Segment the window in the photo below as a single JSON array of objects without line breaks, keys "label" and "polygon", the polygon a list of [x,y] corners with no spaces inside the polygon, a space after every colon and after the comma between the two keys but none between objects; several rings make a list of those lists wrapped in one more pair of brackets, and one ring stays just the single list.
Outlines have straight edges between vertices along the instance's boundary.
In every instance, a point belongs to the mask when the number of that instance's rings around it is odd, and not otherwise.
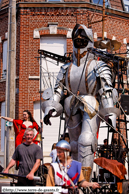
[{"label": "window", "polygon": [[6,78],[6,74],[7,64],[7,40],[3,42],[3,69],[2,78]]},{"label": "window", "polygon": [[[93,0],[93,3],[101,5],[103,5],[103,0]],[[105,6],[109,6],[109,0],[105,0]]]},{"label": "window", "polygon": [[126,5],[125,3],[125,11],[129,12],[129,5]]},{"label": "window", "polygon": [[[56,77],[60,69],[60,66],[64,64],[63,63],[59,63],[57,67],[57,61],[54,60],[49,58],[50,57],[46,57],[46,59],[42,59],[42,68],[43,66],[42,73],[42,82],[43,86],[41,86],[41,90],[43,90],[47,88],[55,85]],[[66,42],[67,44],[66,37],[61,37],[49,36],[45,36],[45,38],[43,37],[41,37],[40,42],[40,49],[60,55],[64,56],[65,52],[66,54],[67,49],[66,46],[67,48]],[[51,82],[51,86],[50,83],[50,81]]]}]

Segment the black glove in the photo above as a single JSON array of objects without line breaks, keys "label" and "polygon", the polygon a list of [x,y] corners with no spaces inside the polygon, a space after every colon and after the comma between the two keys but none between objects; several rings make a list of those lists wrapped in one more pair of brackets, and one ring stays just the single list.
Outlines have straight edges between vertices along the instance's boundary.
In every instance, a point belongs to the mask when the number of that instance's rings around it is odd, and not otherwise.
[{"label": "black glove", "polygon": [[51,125],[50,118],[52,115],[52,113],[56,110],[53,109],[51,110],[50,110],[48,114],[44,117],[44,122],[47,126],[48,124]]}]

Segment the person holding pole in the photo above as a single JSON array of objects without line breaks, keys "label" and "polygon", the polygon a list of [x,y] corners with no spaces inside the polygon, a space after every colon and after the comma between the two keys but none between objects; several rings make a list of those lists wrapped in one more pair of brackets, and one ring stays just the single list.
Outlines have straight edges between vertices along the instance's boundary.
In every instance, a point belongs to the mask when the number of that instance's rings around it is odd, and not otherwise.
[{"label": "person holding pole", "polygon": [[16,163],[16,161],[19,161],[19,170],[18,175],[22,176],[26,176],[26,179],[21,177],[18,180],[17,186],[35,186],[37,181],[33,180],[35,175],[36,176],[38,175],[38,171],[37,171],[40,165],[40,163],[43,158],[43,154],[41,148],[37,145],[33,143],[34,132],[32,128],[27,128],[24,135],[25,135],[25,142],[17,146],[16,150],[15,151],[9,164],[5,170],[4,169],[4,173],[8,173],[10,168],[12,168]]}]

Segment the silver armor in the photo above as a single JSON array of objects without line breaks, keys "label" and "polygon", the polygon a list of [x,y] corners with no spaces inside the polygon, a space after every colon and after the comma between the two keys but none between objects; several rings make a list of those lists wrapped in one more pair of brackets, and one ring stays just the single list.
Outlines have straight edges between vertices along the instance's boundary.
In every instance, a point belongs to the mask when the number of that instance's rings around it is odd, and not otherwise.
[{"label": "silver armor", "polygon": [[[70,139],[71,151],[73,159],[80,161],[82,164],[82,166],[88,166],[93,167],[94,153],[97,147],[97,141],[96,134],[99,127],[101,118],[108,115],[112,121],[112,126],[116,128],[116,118],[120,113],[118,109],[114,108],[114,102],[117,97],[117,92],[113,90],[112,83],[112,73],[110,68],[107,64],[102,61],[95,60],[93,55],[87,52],[87,48],[93,47],[93,37],[91,29],[87,29],[85,25],[78,25],[73,31],[73,43],[75,40],[77,44],[78,42],[76,35],[81,27],[82,36],[86,36],[85,40],[88,40],[87,47],[80,46],[80,54],[81,58],[78,64],[77,58],[77,54],[78,48],[75,48],[75,43],[73,49],[73,62],[63,65],[58,75],[57,80],[54,91],[54,96],[50,98],[50,100],[46,101],[50,103],[52,99],[59,103],[61,99],[64,99],[64,107],[65,117],[67,125],[69,131]],[[64,92],[67,89],[67,94],[65,97]],[[46,109],[47,107],[48,109],[49,103],[47,103]],[[43,111],[45,112],[45,107],[44,107]],[[58,110],[55,108],[56,112]]]}]

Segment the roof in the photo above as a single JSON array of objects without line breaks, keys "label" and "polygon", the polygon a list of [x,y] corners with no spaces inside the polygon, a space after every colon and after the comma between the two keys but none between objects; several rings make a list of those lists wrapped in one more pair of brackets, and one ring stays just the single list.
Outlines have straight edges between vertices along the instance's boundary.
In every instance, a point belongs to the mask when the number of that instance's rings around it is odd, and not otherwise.
[{"label": "roof", "polygon": [[[123,0],[109,0],[109,5],[110,3],[111,8],[118,10],[122,10],[121,11],[125,10],[123,2]],[[49,0],[48,1],[44,0],[16,0],[16,3],[47,3],[45,2],[49,3]],[[84,1],[80,0],[76,0],[72,1],[73,0],[69,1],[71,0],[64,0],[64,3],[71,3],[69,2],[75,3],[73,2],[80,3],[78,2],[83,3],[81,2],[86,3],[84,2],[88,3],[92,2],[92,5],[93,3],[94,5],[93,0],[89,1],[91,0],[82,0]],[[1,9],[8,7],[9,1],[10,0],[1,0],[2,2]],[[59,0],[56,1],[56,0],[54,1],[56,2],[58,1],[59,4]],[[53,0],[52,3],[54,2]],[[62,4],[62,1],[61,2]]]}]

